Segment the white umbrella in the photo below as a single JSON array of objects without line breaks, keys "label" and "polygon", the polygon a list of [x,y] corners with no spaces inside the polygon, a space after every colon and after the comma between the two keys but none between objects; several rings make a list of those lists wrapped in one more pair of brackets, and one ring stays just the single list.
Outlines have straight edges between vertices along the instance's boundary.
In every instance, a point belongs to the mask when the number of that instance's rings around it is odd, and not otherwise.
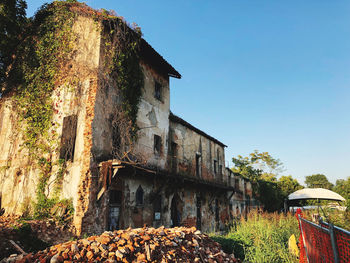
[{"label": "white umbrella", "polygon": [[311,199],[326,200],[345,201],[345,198],[344,198],[340,195],[330,190],[322,188],[305,188],[294,192],[288,196],[288,200],[300,200]]}]

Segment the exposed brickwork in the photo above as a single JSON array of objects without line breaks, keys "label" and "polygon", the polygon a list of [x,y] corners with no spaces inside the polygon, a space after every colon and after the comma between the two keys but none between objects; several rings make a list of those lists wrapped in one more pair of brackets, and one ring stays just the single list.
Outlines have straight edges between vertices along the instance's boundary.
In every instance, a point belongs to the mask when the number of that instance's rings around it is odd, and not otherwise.
[{"label": "exposed brickwork", "polygon": [[[94,117],[95,103],[97,88],[98,87],[96,79],[92,79],[90,83],[87,102],[86,107],[85,124],[84,137],[84,150],[82,158],[83,162],[78,192],[78,201],[76,207],[76,211],[74,217],[74,224],[76,228],[76,234],[79,236],[84,231],[83,224],[86,226],[91,226],[92,222],[88,219],[86,214],[88,210],[92,206],[91,202],[93,197],[96,196],[95,193],[96,189],[93,189],[93,185],[91,169],[93,164],[91,159],[92,137],[92,128],[91,128]],[[83,220],[85,216],[87,220]]]}]

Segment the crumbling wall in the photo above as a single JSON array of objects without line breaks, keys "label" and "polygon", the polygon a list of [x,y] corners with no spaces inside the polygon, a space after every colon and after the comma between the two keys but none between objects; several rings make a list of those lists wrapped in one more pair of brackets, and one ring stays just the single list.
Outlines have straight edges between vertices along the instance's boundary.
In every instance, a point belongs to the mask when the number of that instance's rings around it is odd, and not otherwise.
[{"label": "crumbling wall", "polygon": [[[171,137],[172,135],[171,141],[177,144],[177,171],[181,174],[191,175],[211,181],[227,182],[227,178],[224,178],[225,174],[225,162],[224,147],[201,135],[180,123],[170,121]],[[200,154],[199,165],[199,174],[197,174],[196,163],[196,155]],[[216,168],[213,167],[215,162]],[[221,167],[221,172],[218,168]]]},{"label": "crumbling wall", "polygon": [[[140,130],[138,132],[138,140],[136,145],[135,152],[143,156],[148,166],[156,167],[159,169],[164,169],[167,161],[168,145],[169,119],[170,105],[170,101],[169,78],[159,74],[146,64],[142,63],[143,72],[145,77],[143,90],[137,118],[137,124]],[[155,153],[154,144],[154,135],[160,136],[161,140],[160,151]],[[155,87],[157,81],[161,86],[161,90],[160,99],[155,97]]]},{"label": "crumbling wall", "polygon": [[[121,171],[114,180],[108,189],[97,203],[97,208],[95,212],[95,222],[92,223],[95,233],[101,232],[105,230],[112,230],[109,220],[110,196],[110,192],[116,190],[121,191],[122,195],[120,207],[120,215],[118,228],[138,227],[149,226],[158,227],[162,225],[166,227],[171,227],[174,223],[172,220],[173,199],[176,199],[176,208],[178,213],[179,225],[191,227],[200,227],[204,231],[209,232],[223,230],[229,218],[228,211],[229,202],[225,195],[221,192],[216,192],[208,188],[192,187],[182,183],[169,181],[164,178],[149,176],[131,172],[126,173]],[[201,215],[200,226],[198,226],[197,217],[198,213],[196,199],[200,194],[201,198],[200,217]],[[143,197],[141,203],[137,201],[137,192],[142,188]],[[157,219],[155,204],[157,200],[161,201],[159,213]]]},{"label": "crumbling wall", "polygon": [[[59,159],[60,139],[62,132],[64,118],[73,115],[77,115],[77,122],[76,139],[74,147],[74,159],[66,162],[66,168],[63,177],[61,198],[73,198],[74,207],[77,208],[79,198],[77,194],[78,186],[81,182],[80,174],[84,172],[84,167],[90,167],[90,154],[86,149],[86,139],[91,125],[86,121],[90,113],[88,109],[91,102],[87,100],[97,76],[96,68],[99,62],[99,34],[92,18],[78,16],[72,29],[76,37],[76,44],[74,48],[74,58],[67,68],[61,69],[62,79],[59,80],[62,85],[56,87],[52,95],[54,110],[50,132],[57,132],[57,138],[53,145],[51,160],[53,164]],[[13,94],[1,99],[0,117],[1,121],[0,130],[0,163],[2,168],[0,174],[0,192],[2,196],[2,205],[6,210],[6,214],[22,214],[24,205],[29,205],[35,199],[40,170],[38,169],[37,160],[31,160],[27,150],[22,145],[21,125],[17,118]],[[58,171],[58,165],[54,165],[52,169],[52,174],[48,184],[46,193],[51,194],[54,186],[53,182]]]},{"label": "crumbling wall", "polygon": [[37,177],[36,174],[36,169],[31,167],[28,156],[28,151],[21,146],[22,141],[19,131],[18,116],[17,116],[14,102],[11,96],[8,96],[1,98],[0,105],[0,186],[1,204],[7,214],[14,213],[20,213],[22,209],[22,203],[31,196],[35,196],[35,189]]}]

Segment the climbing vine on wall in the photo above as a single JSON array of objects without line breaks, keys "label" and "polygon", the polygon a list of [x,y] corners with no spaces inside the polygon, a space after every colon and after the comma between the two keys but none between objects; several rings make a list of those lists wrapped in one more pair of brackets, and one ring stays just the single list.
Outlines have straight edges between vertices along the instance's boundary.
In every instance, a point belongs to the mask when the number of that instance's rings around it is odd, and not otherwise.
[{"label": "climbing vine on wall", "polygon": [[[54,127],[58,125],[52,119],[55,108],[52,99],[52,95],[55,88],[59,83],[62,76],[62,70],[65,66],[66,62],[73,56],[72,52],[74,40],[74,35],[71,30],[75,17],[75,13],[71,12],[68,5],[64,2],[54,2],[51,4],[44,4],[31,21],[22,44],[18,47],[17,58],[14,64],[15,70],[11,73],[17,76],[16,90],[14,95],[15,99],[19,122],[23,137],[23,146],[29,151],[29,155],[32,160],[37,162],[37,166],[40,170],[40,176],[39,183],[36,190],[37,198],[34,208],[34,215],[38,217],[44,217],[49,215],[50,208],[56,203],[61,201],[58,198],[62,183],[63,169],[65,165],[64,161],[60,160],[53,162],[53,155],[57,152],[58,144],[58,136]],[[52,173],[52,169],[53,165],[58,165],[59,169],[56,177],[54,198],[49,198],[46,193],[48,181]]]},{"label": "climbing vine on wall", "polygon": [[[87,6],[72,1],[55,1],[50,4],[45,4],[28,23],[26,32],[22,42],[17,48],[16,58],[11,66],[11,79],[16,81],[12,84],[15,88],[14,92],[15,104],[19,119],[19,125],[23,139],[23,146],[29,151],[29,155],[32,161],[36,161],[37,166],[40,170],[40,177],[36,192],[37,200],[34,207],[34,213],[36,217],[44,217],[49,216],[51,208],[60,201],[59,196],[62,189],[62,182],[65,171],[66,164],[64,160],[56,160],[59,144],[59,138],[56,132],[58,124],[53,121],[53,115],[57,112],[53,98],[53,91],[60,85],[73,86],[77,83],[74,79],[71,83],[61,82],[67,80],[64,75],[68,62],[72,60],[74,53],[75,34],[71,30],[77,14],[71,10],[72,4],[83,8]],[[107,12],[92,12],[88,11],[102,27],[102,35],[105,45],[105,66],[102,73],[102,78],[108,79],[120,92],[123,115],[130,124],[124,134],[130,134],[135,141],[138,128],[136,122],[139,104],[144,83],[144,77],[140,63],[140,54],[141,32],[138,27],[131,28],[124,20]],[[47,193],[49,181],[53,171],[53,167],[58,167],[53,193]],[[120,128],[118,132],[124,132]]]},{"label": "climbing vine on wall", "polygon": [[20,69],[22,78],[18,84],[15,96],[20,120],[23,124],[24,146],[37,158],[52,151],[52,147],[57,140],[57,136],[54,131],[50,132],[50,128],[55,124],[52,119],[54,108],[52,100],[52,93],[56,84],[59,80],[59,70],[64,67],[65,62],[68,60],[71,54],[74,36],[71,32],[71,27],[74,21],[74,13],[70,12],[68,7],[61,2],[55,2],[50,5],[44,5],[37,13],[32,22],[30,35],[25,40],[20,51],[21,56],[18,65]]},{"label": "climbing vine on wall", "polygon": [[[115,54],[113,58],[114,72],[113,76],[122,94],[123,100],[123,107],[126,115],[130,117],[130,119],[134,125],[134,128],[137,129],[136,124],[136,119],[138,111],[138,107],[140,100],[142,92],[142,88],[144,84],[144,76],[140,64],[139,51],[141,34],[138,32],[126,30],[126,38],[130,40],[125,42],[120,47],[116,48]],[[119,22],[119,27],[122,27],[121,22]],[[132,36],[128,36],[129,33]]]},{"label": "climbing vine on wall", "polygon": [[103,37],[105,45],[105,54],[107,54],[105,61],[106,74],[111,77],[114,82],[114,84],[120,92],[123,111],[131,123],[132,135],[134,138],[138,129],[136,122],[139,104],[142,93],[142,88],[144,85],[144,76],[140,62],[140,47],[142,34],[140,28],[135,25],[131,28],[122,18],[116,17],[104,19],[103,23],[105,31]]}]

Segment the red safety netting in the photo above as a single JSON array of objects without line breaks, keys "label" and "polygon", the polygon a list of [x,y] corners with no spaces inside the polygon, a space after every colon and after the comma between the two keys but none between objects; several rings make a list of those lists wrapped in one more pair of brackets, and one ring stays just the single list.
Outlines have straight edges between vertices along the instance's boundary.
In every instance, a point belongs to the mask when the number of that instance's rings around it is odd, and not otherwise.
[{"label": "red safety netting", "polygon": [[[299,224],[300,234],[299,242],[300,248],[300,253],[299,262],[302,263],[335,262],[333,249],[329,225],[321,223],[321,225],[317,225],[313,223],[302,218],[302,214],[300,210],[296,215],[299,220]],[[334,237],[337,251],[338,259],[340,263],[350,263],[350,232],[337,227],[334,227]],[[301,215],[300,220],[299,215]],[[308,256],[309,262],[307,259]]]},{"label": "red safety netting", "polygon": [[304,245],[302,237],[299,219],[299,214],[302,218],[302,212],[300,208],[297,210],[295,215],[298,220],[299,224],[299,234],[300,232],[299,238],[299,242],[298,244],[300,252],[299,257],[299,262],[302,263],[306,262],[307,263],[307,257],[306,257]]},{"label": "red safety netting", "polygon": [[306,252],[309,259],[309,263],[333,262],[334,262],[334,257],[332,247],[331,239],[327,229],[321,228],[301,219],[300,221],[301,225],[301,228],[303,232],[304,240],[306,247]]},{"label": "red safety netting", "polygon": [[339,257],[339,262],[344,263],[349,263],[350,261],[350,233],[348,232],[343,231],[337,228],[333,230],[335,234],[338,251]]}]

